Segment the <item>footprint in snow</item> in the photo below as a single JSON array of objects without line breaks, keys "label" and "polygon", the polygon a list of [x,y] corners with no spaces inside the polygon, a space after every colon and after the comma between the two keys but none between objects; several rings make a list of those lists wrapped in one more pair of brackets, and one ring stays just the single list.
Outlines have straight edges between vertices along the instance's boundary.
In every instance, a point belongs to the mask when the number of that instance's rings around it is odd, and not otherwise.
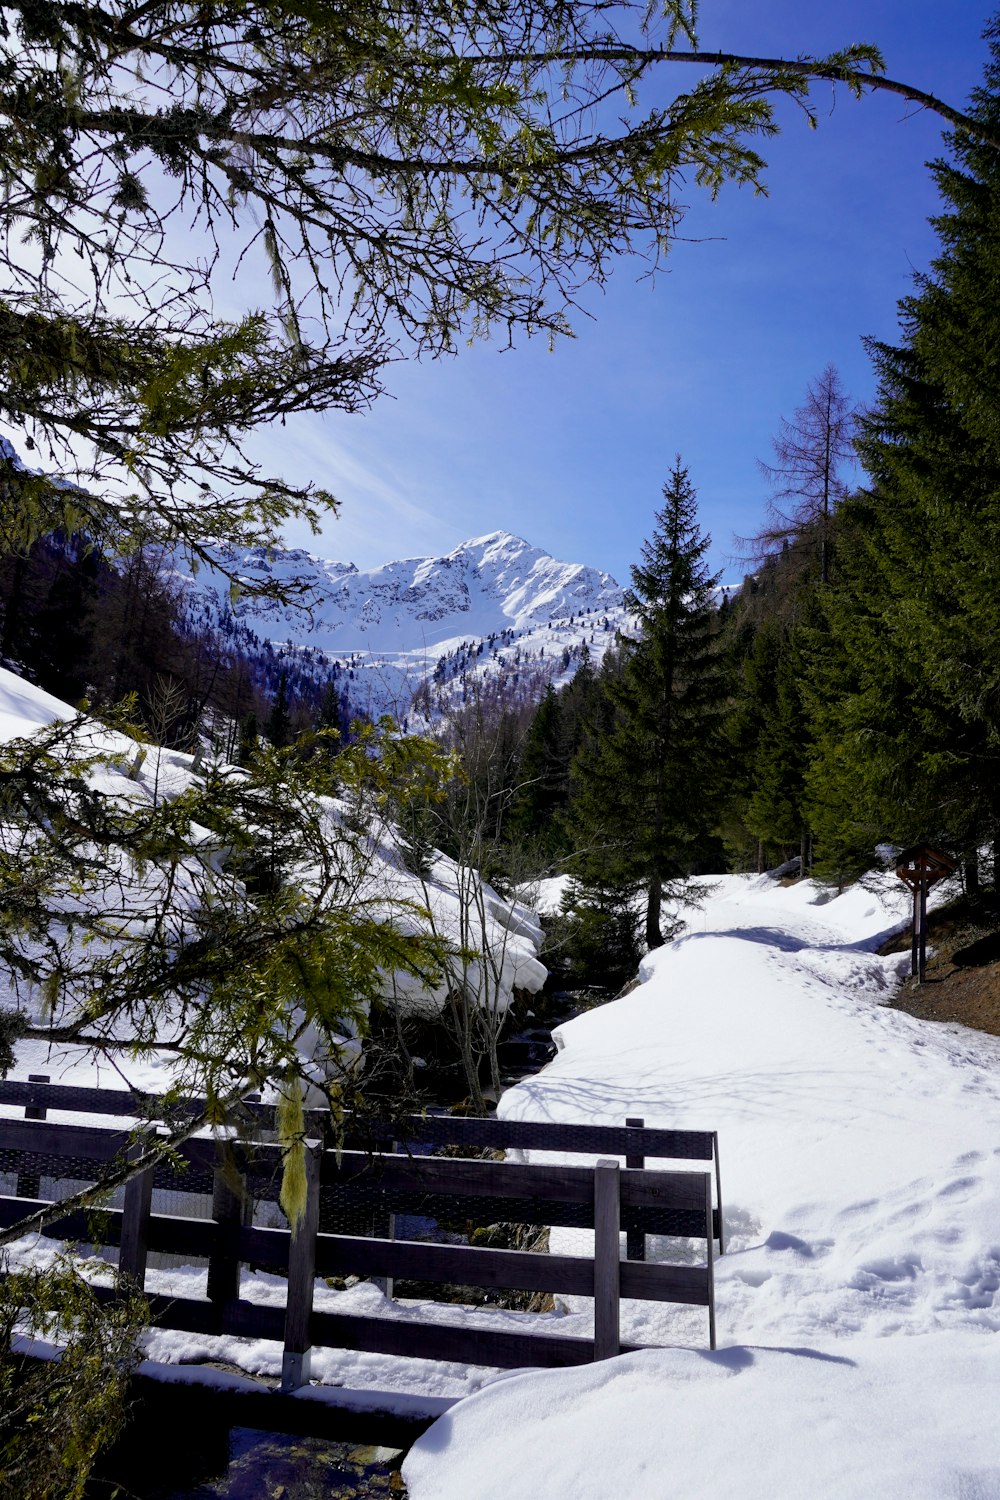
[{"label": "footprint in snow", "polygon": [[839,1211],[838,1218],[847,1219],[859,1216],[871,1216],[873,1212],[881,1206],[879,1199],[870,1199],[851,1204]]},{"label": "footprint in snow", "polygon": [[810,1258],[828,1251],[833,1241],[817,1241],[814,1245],[794,1235],[783,1231],[777,1230],[771,1233],[765,1242],[765,1248],[775,1251],[791,1251],[802,1259]]},{"label": "footprint in snow", "polygon": [[886,1283],[896,1283],[914,1280],[924,1268],[919,1256],[890,1256],[870,1260],[858,1266],[851,1283],[861,1289],[869,1289],[875,1282]]},{"label": "footprint in snow", "polygon": [[964,1201],[972,1196],[981,1186],[981,1180],[977,1177],[964,1177],[947,1184],[939,1190],[937,1196],[941,1198],[956,1199]]}]

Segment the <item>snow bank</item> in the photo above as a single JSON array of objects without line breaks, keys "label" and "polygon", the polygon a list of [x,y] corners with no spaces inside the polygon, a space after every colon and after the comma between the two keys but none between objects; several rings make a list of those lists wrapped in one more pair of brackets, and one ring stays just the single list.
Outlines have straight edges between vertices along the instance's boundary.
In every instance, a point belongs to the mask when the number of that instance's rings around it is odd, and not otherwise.
[{"label": "snow bank", "polygon": [[452,1408],[414,1445],[402,1468],[412,1500],[539,1500],[620,1500],[931,1500],[995,1500],[1000,1493],[1000,1456],[995,1419],[1000,1350],[995,1342],[966,1335],[902,1341],[864,1341],[830,1354],[812,1348],[728,1348],[713,1354],[679,1350],[647,1351],[572,1373],[556,1371],[520,1376],[489,1387]]},{"label": "snow bank", "polygon": [[[651,1351],[595,1369],[520,1376],[457,1406],[416,1448],[404,1468],[413,1500],[536,1496],[838,1496],[1000,1497],[1000,1448],[981,1389],[1000,1370],[1000,1194],[1000,1041],[957,1026],[934,1026],[884,1006],[908,958],[873,951],[907,915],[889,877],[833,898],[809,881],[787,889],[758,877],[728,877],[705,885],[704,905],[688,917],[685,935],[644,961],[639,989],[560,1028],[561,1050],[546,1070],[504,1095],[500,1112],[509,1118],[617,1123],[638,1114],[650,1125],[719,1130],[728,1253],[715,1266],[720,1353],[708,1356],[704,1310],[623,1302],[624,1340],[693,1347]],[[553,1249],[580,1248],[571,1231],[553,1231]],[[513,1422],[519,1439],[507,1458],[500,1437]],[[677,1242],[654,1242],[656,1253],[678,1259]],[[587,1301],[565,1299],[574,1322]]]},{"label": "snow bank", "polygon": [[[543,937],[535,916],[522,905],[504,900],[493,888],[442,855],[437,857],[425,881],[403,868],[399,839],[390,825],[372,826],[368,840],[369,861],[353,896],[367,911],[415,932],[431,929],[456,950],[476,951],[480,957],[455,966],[470,1000],[502,1016],[516,990],[537,993],[548,975],[537,957]],[[90,780],[106,795],[124,800],[160,800],[180,794],[198,779],[192,756],[148,745],[140,767],[134,769],[140,747],[125,735],[87,725],[81,747],[109,758],[89,773]],[[6,670],[0,669],[0,743],[30,735],[55,721],[72,719],[74,709]],[[38,1043],[20,1046],[12,1076],[23,1076],[41,1066],[81,1084],[99,1082],[99,1069],[79,1049],[68,1048],[55,1059]],[[439,1013],[447,1002],[448,980],[435,986],[414,976],[385,974],[385,998],[427,1013]],[[158,1062],[130,1064],[130,1080],[137,1086],[153,1090],[163,1082]],[[336,841],[345,809],[330,799],[325,804],[330,841]],[[127,893],[138,916],[142,890],[138,884]],[[7,986],[0,975],[0,1005]],[[302,880],[307,883],[311,872],[303,867]],[[118,886],[115,899],[125,899]]]}]

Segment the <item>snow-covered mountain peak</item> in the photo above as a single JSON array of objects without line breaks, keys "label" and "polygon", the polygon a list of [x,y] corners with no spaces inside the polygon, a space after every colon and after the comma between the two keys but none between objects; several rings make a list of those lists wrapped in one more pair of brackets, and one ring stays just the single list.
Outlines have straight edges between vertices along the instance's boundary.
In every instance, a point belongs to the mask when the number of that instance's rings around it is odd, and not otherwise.
[{"label": "snow-covered mountain peak", "polygon": [[[579,563],[564,563],[509,532],[500,530],[464,542],[445,555],[394,560],[362,571],[353,564],[325,559],[303,549],[247,549],[230,551],[221,561],[247,583],[294,583],[309,602],[308,612],[248,597],[237,611],[253,617],[255,631],[273,640],[293,639],[336,652],[410,650],[468,636],[478,637],[534,623],[573,618],[584,612],[620,610],[623,593],[612,575]],[[228,591],[221,572],[201,571],[192,587],[198,595]]]},{"label": "snow-covered mountain peak", "polygon": [[442,688],[460,680],[466,692],[470,674],[493,677],[509,672],[520,690],[540,692],[546,681],[569,677],[579,663],[584,642],[598,661],[624,622],[623,592],[611,574],[580,563],[564,563],[509,531],[499,530],[465,541],[444,555],[393,560],[370,569],[322,558],[302,549],[249,549],[230,551],[220,562],[247,585],[281,583],[298,602],[282,605],[248,590],[232,610],[228,579],[221,569],[202,569],[195,580],[178,575],[194,612],[234,623],[286,651],[309,652],[321,671],[324,663],[349,670],[352,702],[368,711],[404,713],[415,690],[432,680]]}]

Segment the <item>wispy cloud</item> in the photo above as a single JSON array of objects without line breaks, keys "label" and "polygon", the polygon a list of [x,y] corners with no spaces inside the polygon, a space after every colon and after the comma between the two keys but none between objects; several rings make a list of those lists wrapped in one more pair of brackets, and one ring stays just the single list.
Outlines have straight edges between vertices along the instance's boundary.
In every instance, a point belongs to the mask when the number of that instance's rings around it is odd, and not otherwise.
[{"label": "wispy cloud", "polygon": [[304,525],[288,527],[289,542],[367,567],[411,551],[416,555],[453,546],[456,539],[446,522],[416,498],[413,473],[396,454],[386,449],[373,455],[368,432],[359,432],[356,438],[344,431],[349,422],[362,423],[365,418],[302,416],[253,440],[254,457],[285,478],[297,482],[311,481],[331,492],[339,503],[339,515],[323,524],[321,538],[313,537]]}]

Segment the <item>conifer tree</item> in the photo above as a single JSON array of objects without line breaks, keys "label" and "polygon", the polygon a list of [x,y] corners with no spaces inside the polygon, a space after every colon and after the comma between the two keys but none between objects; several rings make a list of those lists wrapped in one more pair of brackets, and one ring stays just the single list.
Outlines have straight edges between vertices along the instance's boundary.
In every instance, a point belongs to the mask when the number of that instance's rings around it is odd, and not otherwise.
[{"label": "conifer tree", "polygon": [[[560,701],[562,712],[562,723],[567,762],[572,760],[594,720],[601,695],[599,682],[588,645],[584,643],[581,653],[580,665],[570,681],[560,692]],[[613,661],[613,653],[605,652],[603,662]]]},{"label": "conifer tree", "polygon": [[328,683],[317,714],[316,726],[318,730],[332,731],[344,739],[346,726],[343,721],[340,698],[335,680],[331,679]]},{"label": "conifer tree", "polygon": [[550,698],[546,691],[528,728],[520,768],[520,784],[512,809],[511,828],[523,840],[528,839],[546,864],[571,857],[579,839],[574,825],[573,804],[578,792],[572,769],[584,746],[600,738],[609,723],[603,680],[614,671],[615,653],[606,653],[599,674],[594,667],[587,644],[583,644],[579,666],[569,682]]},{"label": "conifer tree", "polygon": [[718,798],[721,725],[726,689],[713,597],[718,578],[709,574],[704,558],[711,541],[698,530],[696,494],[679,457],[663,490],[664,506],[656,513],[653,537],[642,546],[642,563],[631,568],[632,586],[626,597],[641,630],[638,640],[620,639],[621,675],[608,679],[607,692],[615,717],[608,734],[580,760],[578,818],[588,825],[595,847],[590,860],[603,866],[603,875],[642,881],[646,891],[646,942],[650,948],[662,945],[661,911],[665,882],[691,872],[709,845]]},{"label": "conifer tree", "polygon": [[92,600],[87,622],[91,640],[89,668],[94,700],[106,705],[117,703],[130,691],[137,691],[141,706],[148,702],[154,683],[161,674],[174,674],[182,650],[176,626],[179,615],[177,594],[160,575],[154,554],[138,550],[106,575],[100,595]]},{"label": "conifer tree", "polygon": [[270,714],[265,727],[265,734],[269,742],[278,749],[284,748],[290,743],[292,736],[291,718],[289,710],[287,684],[287,675],[283,670],[279,676],[277,689]]},{"label": "conifer tree", "polygon": [[510,819],[511,831],[520,838],[529,839],[547,856],[558,852],[561,842],[561,831],[557,821],[558,813],[565,804],[569,771],[565,740],[562,704],[550,682],[528,728],[520,761],[518,786],[512,803]]},{"label": "conifer tree", "polygon": [[640,930],[643,924],[636,900],[636,888],[633,884],[604,880],[598,874],[587,880],[572,880],[561,898],[559,917],[547,927],[551,946],[542,956],[558,975],[563,985],[617,991],[633,978],[642,956]]},{"label": "conifer tree", "polygon": [[848,492],[845,467],[852,456],[856,416],[835,367],[830,364],[807,388],[806,397],[790,420],[782,418],[773,444],[775,463],[758,465],[773,487],[764,524],[757,534],[742,541],[757,567],[745,582],[724,625],[734,670],[734,696],[726,732],[734,759],[723,834],[731,854],[743,865],[755,856],[758,871],[775,855],[784,861],[798,848],[801,874],[809,868],[812,841],[805,787],[812,740],[810,673],[826,624],[820,602],[835,578],[834,543],[839,509]]},{"label": "conifer tree", "polygon": [[[838,586],[828,601],[837,654],[824,664],[833,692],[821,707],[822,735],[811,779],[814,812],[840,862],[868,863],[878,837],[904,843],[928,835],[964,854],[970,879],[975,883],[978,847],[988,841],[1000,852],[1000,589],[1000,317],[995,296],[1000,264],[1000,155],[957,135],[950,140],[955,158],[932,167],[945,207],[935,222],[941,252],[901,306],[902,340],[898,347],[870,343],[879,378],[878,400],[862,420],[859,453],[870,480],[866,490],[843,506]],[[973,96],[973,113],[988,128],[1000,122],[1000,26],[995,20],[987,31],[991,52],[984,84]]]},{"label": "conifer tree", "polygon": [[769,570],[765,589],[755,589],[748,578],[724,626],[731,664],[733,692],[725,726],[730,765],[723,829],[726,847],[739,868],[756,866],[761,872],[775,856],[783,862],[799,851],[801,873],[809,869],[812,841],[806,798],[806,778],[813,741],[813,663],[824,623],[815,598],[821,587],[818,572],[812,579],[781,559]]},{"label": "conifer tree", "polygon": [[808,385],[805,399],[790,419],[782,418],[773,445],[775,463],[760,462],[759,466],[772,488],[767,526],[754,543],[767,556],[779,548],[798,564],[796,571],[807,570],[814,556],[822,584],[830,582],[832,529],[835,510],[847,493],[843,467],[853,458],[854,412],[835,365],[828,364],[819,377]]},{"label": "conifer tree", "polygon": [[805,738],[806,718],[803,696],[803,667],[795,636],[779,640],[774,666],[771,709],[762,724],[754,759],[753,786],[746,817],[748,829],[766,846],[777,847],[785,861],[796,851],[800,856],[800,873],[805,874],[808,858],[808,831],[804,809]]},{"label": "conifer tree", "polygon": [[236,753],[236,764],[247,767],[260,748],[260,732],[257,717],[252,711],[242,722]]}]

